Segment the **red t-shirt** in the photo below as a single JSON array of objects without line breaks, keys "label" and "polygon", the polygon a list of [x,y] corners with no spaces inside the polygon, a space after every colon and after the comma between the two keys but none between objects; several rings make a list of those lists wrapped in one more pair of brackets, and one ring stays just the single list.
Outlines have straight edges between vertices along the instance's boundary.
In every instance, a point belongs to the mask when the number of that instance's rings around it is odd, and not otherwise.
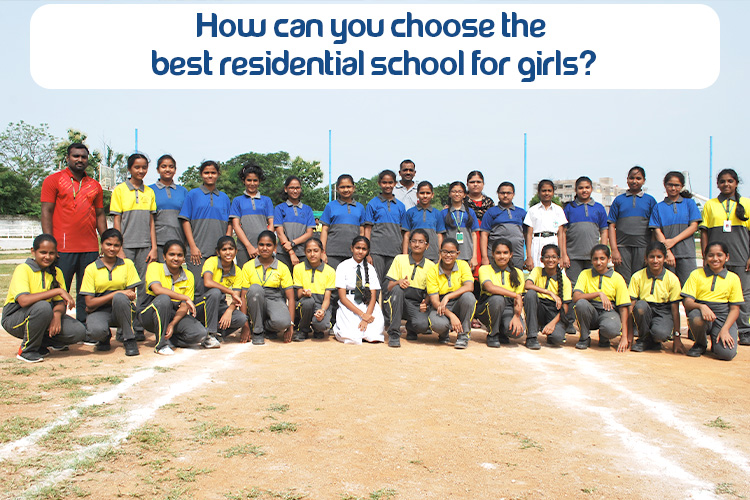
[{"label": "red t-shirt", "polygon": [[41,194],[41,202],[55,203],[52,221],[53,235],[57,241],[57,248],[59,252],[72,253],[93,252],[99,250],[96,221],[96,208],[103,208],[103,191],[101,186],[94,178],[84,175],[80,183],[76,181],[69,168],[49,175],[43,182]]}]

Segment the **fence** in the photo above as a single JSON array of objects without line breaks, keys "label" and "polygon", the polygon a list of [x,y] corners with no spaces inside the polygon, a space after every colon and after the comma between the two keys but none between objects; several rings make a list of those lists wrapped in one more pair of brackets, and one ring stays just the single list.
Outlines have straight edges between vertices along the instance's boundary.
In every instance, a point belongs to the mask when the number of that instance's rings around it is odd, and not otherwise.
[{"label": "fence", "polygon": [[42,232],[41,227],[41,222],[35,218],[19,216],[0,216],[0,238],[33,238]]}]

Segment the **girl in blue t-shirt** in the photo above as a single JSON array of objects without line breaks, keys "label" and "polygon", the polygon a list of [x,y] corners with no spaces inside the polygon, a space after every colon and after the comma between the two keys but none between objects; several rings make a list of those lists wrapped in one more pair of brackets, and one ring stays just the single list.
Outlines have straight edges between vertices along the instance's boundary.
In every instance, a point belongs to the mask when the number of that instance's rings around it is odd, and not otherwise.
[{"label": "girl in blue t-shirt", "polygon": [[468,262],[473,272],[477,268],[479,261],[478,255],[479,239],[479,221],[474,210],[466,205],[464,201],[466,196],[466,187],[462,181],[454,181],[449,186],[449,206],[439,213],[443,223],[441,234],[457,240],[460,248],[459,258]]},{"label": "girl in blue t-shirt", "polygon": [[245,193],[233,199],[230,211],[230,219],[239,244],[237,254],[237,263],[241,267],[249,260],[257,256],[257,250],[251,242],[256,241],[259,234],[263,231],[273,229],[274,206],[270,198],[259,193],[259,185],[266,178],[260,166],[250,163],[243,166],[238,175],[245,185]]},{"label": "girl in blue t-shirt", "polygon": [[284,185],[283,202],[277,205],[274,210],[274,226],[278,237],[277,258],[291,269],[304,259],[305,253],[305,244],[313,235],[315,224],[313,213],[311,208],[301,202],[302,188],[300,179],[293,175],[286,178]]},{"label": "girl in blue t-shirt", "polygon": [[433,186],[429,181],[423,181],[418,184],[417,191],[417,195],[418,201],[416,206],[411,208],[406,212],[402,226],[404,232],[402,242],[402,254],[408,254],[410,234],[413,230],[419,228],[423,229],[428,233],[430,242],[435,241],[438,243],[434,247],[430,245],[425,252],[425,257],[437,263],[439,258],[438,251],[442,243],[443,237],[440,231],[443,230],[443,223],[440,217],[440,212],[434,209],[431,204],[434,195]]},{"label": "girl in blue t-shirt", "polygon": [[393,195],[393,191],[396,181],[396,174],[391,170],[383,170],[378,177],[378,183],[381,189],[381,194],[369,201],[365,210],[364,229],[364,235],[372,242],[368,260],[375,268],[380,282],[384,283],[386,274],[390,268],[395,256],[400,254],[402,250],[402,222],[406,212],[405,205]]},{"label": "girl in blue t-shirt", "polygon": [[365,234],[362,226],[364,222],[365,210],[362,204],[354,200],[355,187],[353,177],[348,174],[341,174],[336,181],[337,199],[327,203],[320,220],[323,225],[320,239],[324,247],[323,261],[335,269],[343,261],[351,257],[351,242],[355,237]]},{"label": "girl in blue t-shirt", "polygon": [[157,161],[157,172],[160,177],[157,182],[149,186],[155,192],[156,208],[156,213],[154,217],[157,245],[157,259],[163,263],[163,245],[170,240],[179,240],[185,242],[185,235],[178,220],[178,216],[188,192],[186,188],[173,182],[176,174],[176,161],[170,154],[164,154]]}]

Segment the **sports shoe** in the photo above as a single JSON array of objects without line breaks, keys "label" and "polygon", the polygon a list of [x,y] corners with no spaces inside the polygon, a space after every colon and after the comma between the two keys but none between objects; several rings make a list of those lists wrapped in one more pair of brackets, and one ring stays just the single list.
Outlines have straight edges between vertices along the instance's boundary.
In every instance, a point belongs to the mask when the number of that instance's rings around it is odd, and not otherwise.
[{"label": "sports shoe", "polygon": [[39,352],[33,351],[22,352],[18,353],[16,357],[20,360],[29,363],[35,363],[43,361],[43,357]]},{"label": "sports shoe", "polygon": [[161,355],[170,356],[175,354],[174,350],[168,345],[166,345],[156,351],[157,354]]},{"label": "sports shoe", "polygon": [[745,346],[750,345],[750,333],[740,333],[739,336],[738,341],[739,345],[741,345]]},{"label": "sports shoe", "polygon": [[408,332],[407,330],[406,340],[410,341],[414,341],[418,340],[418,334],[413,332]]},{"label": "sports shoe", "polygon": [[313,338],[316,339],[323,339],[325,335],[325,332],[321,332],[315,331],[313,334]]},{"label": "sports shoe", "polygon": [[697,344],[695,344],[687,351],[686,355],[690,357],[699,357],[706,352],[706,346],[702,346]]},{"label": "sports shoe", "polygon": [[638,338],[632,347],[631,346],[631,351],[634,352],[642,352],[648,349],[646,342],[647,341],[639,339]]},{"label": "sports shoe", "polygon": [[274,340],[278,339],[278,333],[276,332],[264,332],[264,334],[263,334],[265,338],[270,340]]},{"label": "sports shoe", "polygon": [[50,353],[49,349],[44,345],[43,345],[38,349],[38,353],[43,357],[45,357],[49,355]]},{"label": "sports shoe", "polygon": [[388,346],[391,347],[397,348],[401,347],[400,339],[400,335],[396,334],[389,334]]},{"label": "sports shoe", "polygon": [[554,342],[551,335],[547,335],[546,342],[546,344],[552,347],[562,347],[562,344],[566,342],[565,341],[564,339],[563,342],[558,344]]},{"label": "sports shoe", "polygon": [[50,350],[58,352],[63,351],[68,351],[69,347],[67,345],[57,344],[53,344],[51,343],[46,346],[46,348],[47,346]]},{"label": "sports shoe", "polygon": [[526,348],[530,349],[531,350],[537,350],[541,349],[541,345],[536,337],[527,337],[525,344]]},{"label": "sports shoe", "polygon": [[110,342],[110,337],[105,339],[98,342],[97,343],[95,347],[95,351],[103,352],[110,351],[111,347]]},{"label": "sports shoe", "polygon": [[139,350],[137,343],[134,339],[124,341],[125,353],[126,356],[135,356],[140,355]]},{"label": "sports shoe", "polygon": [[438,343],[448,345],[450,342],[450,338],[448,334],[443,335],[445,336],[439,336],[438,339]]},{"label": "sports shoe", "polygon": [[146,340],[145,334],[144,330],[138,330],[134,331],[134,339],[138,342],[142,342]]},{"label": "sports shoe", "polygon": [[87,337],[83,340],[82,345],[92,346],[96,346],[98,342]]},{"label": "sports shoe", "polygon": [[487,346],[490,347],[495,348],[499,348],[500,344],[499,335],[487,335]]},{"label": "sports shoe", "polygon": [[598,347],[604,348],[608,348],[611,347],[610,340],[605,338],[600,337],[598,341]]},{"label": "sports shoe", "polygon": [[505,345],[510,344],[510,338],[505,334],[501,334],[503,333],[499,334],[498,333],[498,337],[500,344],[504,344]]},{"label": "sports shoe", "polygon": [[307,336],[305,332],[298,331],[294,331],[292,338],[292,341],[297,342],[302,342],[306,340]]},{"label": "sports shoe", "polygon": [[588,348],[591,344],[591,339],[590,337],[584,340],[580,340],[576,343],[575,348],[581,350],[589,349]]},{"label": "sports shoe", "polygon": [[252,334],[252,344],[255,345],[264,345],[265,343],[264,335],[262,334]]},{"label": "sports shoe", "polygon": [[464,349],[468,347],[468,342],[469,338],[468,335],[464,334],[459,334],[461,335],[458,335],[457,339],[454,345],[454,348],[459,349]]},{"label": "sports shoe", "polygon": [[208,334],[205,340],[201,344],[203,348],[209,349],[220,348],[221,344],[210,334]]}]

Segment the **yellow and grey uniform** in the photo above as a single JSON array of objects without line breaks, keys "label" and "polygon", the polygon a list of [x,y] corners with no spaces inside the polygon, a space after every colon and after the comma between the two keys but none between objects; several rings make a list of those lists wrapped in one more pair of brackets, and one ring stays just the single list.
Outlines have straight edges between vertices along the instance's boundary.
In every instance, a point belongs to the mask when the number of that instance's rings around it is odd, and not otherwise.
[{"label": "yellow and grey uniform", "polygon": [[[562,314],[552,333],[547,336],[547,343],[554,345],[560,345],[566,341],[566,325],[564,324],[567,320],[563,312],[563,308],[557,309],[555,300],[544,294],[540,294],[533,290],[527,290],[524,297],[524,309],[528,329],[527,338],[536,338],[542,326],[547,324],[558,315]],[[539,287],[548,290],[556,296],[559,296],[559,286],[557,273],[551,276],[547,275],[542,267],[535,267],[526,279]],[[572,284],[566,275],[562,272],[562,304],[570,304],[572,300]]]},{"label": "yellow and grey uniform", "polygon": [[17,266],[11,279],[2,316],[2,326],[8,333],[22,340],[18,353],[31,352],[38,352],[43,345],[63,345],[74,344],[83,340],[85,336],[85,325],[63,313],[61,321],[61,331],[51,339],[47,334],[49,326],[53,318],[53,307],[62,301],[62,297],[56,296],[50,299],[38,301],[27,307],[21,307],[17,302],[18,297],[25,294],[32,294],[41,293],[52,289],[53,281],[57,281],[59,287],[64,287],[65,280],[61,270],[55,266],[50,269],[42,269],[35,260],[28,258],[26,262]]},{"label": "yellow and grey uniform", "polygon": [[[117,258],[111,270],[104,263],[100,257],[95,262],[86,267],[80,293],[89,296],[98,297],[112,292],[135,288],[143,283],[138,274],[134,264],[130,259]],[[134,304],[123,294],[115,294],[112,298],[111,302],[98,308],[94,311],[88,313],[86,323],[87,339],[93,341],[105,341],[110,338],[110,326],[122,328],[123,340],[129,340],[134,339],[133,324],[136,312]]]},{"label": "yellow and grey uniform", "polygon": [[276,259],[265,269],[261,263],[258,257],[245,263],[242,269],[238,286],[246,294],[247,314],[253,336],[263,335],[265,331],[272,335],[285,331],[293,323],[286,302],[285,291],[293,286],[292,276],[287,266]]},{"label": "yellow and grey uniform", "polygon": [[725,324],[731,305],[741,305],[744,301],[740,279],[735,273],[722,269],[718,274],[714,274],[708,267],[695,269],[690,275],[681,292],[682,297],[691,297],[700,304],[707,304],[716,316],[715,321],[710,322],[703,320],[700,308],[693,309],[688,314],[688,325],[695,339],[696,345],[707,347],[707,335],[711,335],[714,353],[720,360],[732,360],[736,355],[737,351],[738,329],[736,323],[730,326],[729,333],[735,342],[732,348],[725,347],[721,342],[717,342],[717,336]]},{"label": "yellow and grey uniform", "polygon": [[[426,275],[426,283],[425,288],[428,295],[438,295],[441,300],[447,294],[457,290],[467,283],[473,284],[474,280],[469,264],[465,261],[457,259],[449,273],[445,272],[438,263],[430,268]],[[476,300],[472,290],[464,293],[459,297],[448,301],[447,308],[456,315],[461,322],[464,333],[458,337],[467,336],[471,329],[471,322],[476,306]],[[429,322],[431,330],[438,334],[441,340],[447,340],[451,327],[449,317],[438,315],[436,310],[432,309],[429,314]]]},{"label": "yellow and grey uniform", "polygon": [[665,269],[658,275],[654,276],[647,267],[633,274],[629,286],[628,291],[632,300],[636,301],[632,314],[640,339],[650,338],[656,342],[664,342],[670,337],[675,327],[672,312],[672,304],[681,300],[679,278],[669,270]]},{"label": "yellow and grey uniform", "polygon": [[612,269],[608,269],[604,274],[599,274],[592,268],[581,272],[573,290],[579,291],[585,294],[603,292],[613,305],[614,309],[609,311],[604,310],[600,297],[591,300],[581,299],[575,302],[574,309],[580,332],[580,341],[587,341],[590,336],[591,329],[599,329],[600,341],[617,337],[623,327],[617,309],[630,306],[630,299],[626,283],[621,275]]},{"label": "yellow and grey uniform", "polygon": [[296,309],[299,319],[299,331],[307,335],[312,332],[321,333],[330,328],[332,313],[330,305],[332,304],[333,296],[329,302],[329,306],[321,320],[314,317],[314,312],[322,306],[326,291],[334,293],[336,289],[335,282],[336,275],[333,268],[322,262],[317,267],[313,268],[307,259],[303,260],[293,268],[293,284],[295,289],[306,289],[312,292],[312,297],[303,297],[297,300]]},{"label": "yellow and grey uniform", "polygon": [[[488,344],[499,341],[505,343],[510,335],[516,338],[523,336],[525,327],[520,333],[513,335],[509,330],[510,321],[512,320],[514,311],[514,302],[513,298],[493,294],[485,290],[485,284],[492,284],[519,294],[524,294],[524,288],[523,271],[510,265],[506,269],[502,269],[494,263],[480,267],[478,276],[482,291],[477,308],[477,319],[483,323],[488,329],[488,335],[487,340]],[[518,283],[517,287],[511,284],[511,272],[515,273]]]},{"label": "yellow and grey uniform", "polygon": [[[220,289],[203,287],[205,291],[196,303],[196,319],[204,325],[209,334],[225,336],[229,335],[236,330],[242,327],[247,320],[246,316],[239,310],[239,304],[237,304],[231,318],[230,325],[225,329],[218,329],[219,318],[229,309],[225,294]],[[214,281],[232,290],[240,290],[238,286],[240,269],[232,262],[230,271],[225,274],[217,256],[213,256],[207,259],[203,266],[202,276],[209,273]]]},{"label": "yellow and grey uniform", "polygon": [[[702,218],[699,228],[707,233],[709,242],[717,241],[725,243],[728,247],[730,258],[726,265],[726,269],[739,277],[744,300],[740,307],[740,313],[737,324],[740,341],[744,346],[750,344],[750,274],[745,270],[745,266],[750,256],[750,221],[741,221],[736,214],[737,202],[720,194],[719,197],[708,201],[703,207]],[[750,216],[750,199],[741,197],[739,202],[743,205],[746,214]],[[731,231],[725,230],[724,225],[727,220],[731,226]]]},{"label": "yellow and grey uniform", "polygon": [[145,303],[139,310],[142,322],[145,327],[156,334],[156,351],[168,345],[170,346],[185,347],[201,343],[205,340],[208,331],[197,319],[190,315],[184,316],[175,327],[172,336],[168,339],[164,337],[168,324],[172,321],[181,302],[173,299],[166,295],[157,295],[150,287],[157,283],[166,288],[193,299],[195,287],[193,274],[189,271],[182,268],[179,276],[174,280],[166,264],[153,262],[148,265],[145,279],[147,290]]},{"label": "yellow and grey uniform", "polygon": [[[383,304],[386,328],[389,335],[400,335],[400,328],[402,319],[406,319],[407,335],[425,334],[430,331],[428,311],[420,312],[420,303],[426,299],[426,283],[427,273],[435,266],[433,262],[423,256],[420,262],[416,262],[411,255],[400,254],[395,257],[386,275],[386,280],[395,282],[407,277],[410,283],[408,289],[403,289],[398,285],[394,286],[392,290],[386,293],[387,297]],[[383,286],[384,290],[387,290],[387,286]]]}]

